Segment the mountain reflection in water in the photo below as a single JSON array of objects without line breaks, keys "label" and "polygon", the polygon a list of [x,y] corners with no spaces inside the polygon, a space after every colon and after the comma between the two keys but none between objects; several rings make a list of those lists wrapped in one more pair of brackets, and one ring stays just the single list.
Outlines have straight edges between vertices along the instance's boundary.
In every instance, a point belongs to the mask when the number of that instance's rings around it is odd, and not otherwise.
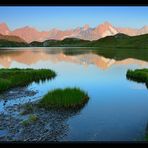
[{"label": "mountain reflection in water", "polygon": [[[4,50],[0,52],[0,65],[5,68],[10,68],[12,63],[15,62],[23,64],[30,65],[34,64],[40,61],[49,61],[53,63],[63,62],[72,63],[83,65],[86,67],[91,64],[95,65],[99,68],[104,69],[106,69],[113,65],[118,65],[122,64],[126,65],[133,64],[137,64],[142,67],[148,65],[148,62],[146,61],[141,60],[137,59],[129,58],[121,60],[118,60],[118,61],[113,58],[106,58],[102,56],[97,54],[91,50],[86,51],[84,50],[83,54],[78,52],[77,54],[72,54],[75,52],[73,51],[71,56],[69,52],[69,54],[68,55],[66,50],[65,51],[61,50],[53,49],[44,49],[40,48],[42,49],[25,50],[25,49],[8,50]],[[68,50],[70,50],[71,49],[66,49]]]}]

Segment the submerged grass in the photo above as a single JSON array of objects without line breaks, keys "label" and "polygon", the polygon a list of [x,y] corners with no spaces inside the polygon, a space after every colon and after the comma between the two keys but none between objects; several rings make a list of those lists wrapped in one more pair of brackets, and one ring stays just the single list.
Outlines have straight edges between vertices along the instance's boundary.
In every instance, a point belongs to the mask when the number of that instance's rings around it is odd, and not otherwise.
[{"label": "submerged grass", "polygon": [[39,82],[40,80],[44,81],[44,80],[53,78],[57,75],[56,74],[54,71],[47,69],[37,69],[39,70],[33,69],[23,69],[14,68],[10,69],[0,69],[0,92],[8,90],[8,89],[20,86],[26,86],[31,83],[34,82]]},{"label": "submerged grass", "polygon": [[27,126],[37,121],[38,119],[37,115],[33,114],[32,114],[30,115],[29,115],[28,119],[21,122],[21,123],[23,126]]},{"label": "submerged grass", "polygon": [[53,107],[60,108],[75,108],[83,106],[88,100],[89,97],[88,97],[87,93],[86,93],[78,88],[67,88],[63,89],[58,89],[48,92],[42,99],[39,103],[39,107],[42,107],[48,109]]},{"label": "submerged grass", "polygon": [[23,110],[20,114],[23,115],[25,115],[33,112],[34,111],[34,107],[32,103],[28,103],[24,105]]},{"label": "submerged grass", "polygon": [[146,84],[146,85],[148,89],[148,69],[144,68],[146,69],[140,69],[132,70],[128,70],[126,75],[128,79],[133,80],[137,82],[141,82]]}]

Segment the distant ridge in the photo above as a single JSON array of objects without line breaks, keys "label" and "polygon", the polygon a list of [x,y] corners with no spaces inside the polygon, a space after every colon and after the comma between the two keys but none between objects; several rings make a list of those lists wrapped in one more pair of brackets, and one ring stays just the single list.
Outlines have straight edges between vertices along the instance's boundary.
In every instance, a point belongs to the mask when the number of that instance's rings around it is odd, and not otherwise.
[{"label": "distant ridge", "polygon": [[51,47],[85,47],[94,47],[111,48],[109,47],[116,48],[148,48],[148,34],[141,35],[135,36],[129,36],[122,33],[118,33],[118,34],[111,36],[107,36],[103,38],[96,40],[92,41],[79,39],[75,38],[67,38],[60,41],[58,40],[47,40],[43,42],[37,42],[37,44],[35,44],[35,42],[30,43],[30,46],[34,46]]},{"label": "distant ridge", "polygon": [[77,38],[66,38],[62,40],[56,40],[50,39],[52,40],[46,40],[42,42],[34,41],[30,43],[25,42],[24,40],[19,37],[15,36],[4,35],[0,35],[0,47],[39,47],[92,47],[111,48],[141,48],[139,49],[147,48],[148,50],[148,34],[146,34],[135,36],[129,36],[122,33],[119,33],[111,36],[107,36],[93,41],[85,40]]},{"label": "distant ridge", "polygon": [[0,40],[5,40],[10,41],[19,42],[24,43],[22,42],[26,43],[26,41],[17,36],[11,35],[4,35],[0,34]]},{"label": "distant ridge", "polygon": [[4,35],[0,34],[0,47],[25,47],[29,46],[28,43],[19,37],[17,36],[8,35]]}]

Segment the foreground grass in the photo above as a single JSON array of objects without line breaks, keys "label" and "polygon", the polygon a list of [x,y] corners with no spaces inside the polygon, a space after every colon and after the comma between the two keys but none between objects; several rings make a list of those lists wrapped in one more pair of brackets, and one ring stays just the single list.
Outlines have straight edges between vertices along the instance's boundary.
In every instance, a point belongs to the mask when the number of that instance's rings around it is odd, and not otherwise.
[{"label": "foreground grass", "polygon": [[64,89],[58,89],[48,92],[42,99],[39,103],[39,107],[42,107],[47,109],[52,107],[63,108],[75,108],[83,106],[88,100],[89,97],[88,97],[87,93],[84,92],[78,88],[68,88]]},{"label": "foreground grass", "polygon": [[128,70],[126,75],[128,79],[133,80],[137,82],[142,82],[146,84],[146,85],[148,89],[148,69],[137,69],[135,70]]},{"label": "foreground grass", "polygon": [[44,81],[44,80],[53,78],[57,75],[56,74],[54,71],[46,69],[41,69],[37,70],[33,69],[23,69],[14,68],[10,69],[0,69],[0,92],[5,91],[11,88],[22,86],[26,86],[31,83],[34,82],[39,82],[40,80]]}]

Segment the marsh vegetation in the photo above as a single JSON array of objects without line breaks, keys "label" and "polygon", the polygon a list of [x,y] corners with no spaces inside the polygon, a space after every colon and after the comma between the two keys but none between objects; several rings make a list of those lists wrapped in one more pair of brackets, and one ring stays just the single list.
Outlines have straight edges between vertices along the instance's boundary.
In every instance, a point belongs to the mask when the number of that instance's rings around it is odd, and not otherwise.
[{"label": "marsh vegetation", "polygon": [[39,82],[40,80],[44,81],[44,80],[53,78],[57,75],[56,74],[54,71],[47,69],[37,69],[39,70],[33,69],[23,69],[14,68],[10,69],[0,69],[0,92],[5,91],[11,88],[23,86],[27,86],[29,84],[33,82]]},{"label": "marsh vegetation", "polygon": [[146,69],[140,69],[132,70],[128,70],[126,75],[128,79],[138,82],[141,82],[146,84],[146,85],[148,89],[148,69],[144,68]]}]

